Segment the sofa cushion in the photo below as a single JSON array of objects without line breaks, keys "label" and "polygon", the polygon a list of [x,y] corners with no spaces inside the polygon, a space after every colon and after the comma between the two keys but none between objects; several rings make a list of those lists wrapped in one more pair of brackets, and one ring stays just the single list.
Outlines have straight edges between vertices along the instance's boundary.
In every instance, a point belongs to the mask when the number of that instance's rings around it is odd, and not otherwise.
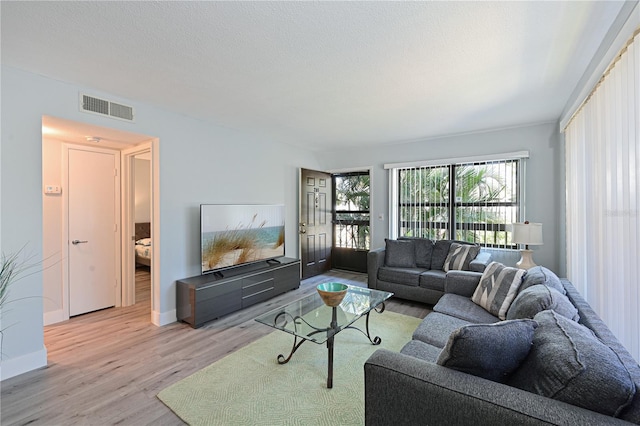
[{"label": "sofa cushion", "polygon": [[506,314],[509,307],[517,294],[523,278],[526,272],[525,270],[506,266],[498,262],[491,262],[484,271],[479,283],[472,297],[472,301],[485,309],[502,320],[506,319]]},{"label": "sofa cushion", "polygon": [[460,327],[471,324],[470,322],[461,319],[438,313],[432,312],[423,319],[414,332],[412,338],[430,344],[439,348],[443,348],[446,344],[452,332]]},{"label": "sofa cushion", "polygon": [[546,310],[537,314],[534,319],[539,324],[534,333],[533,346],[527,358],[508,380],[508,384],[518,388],[611,416],[616,416],[631,402],[636,391],[633,380],[615,352],[597,338],[591,330],[550,310]]},{"label": "sofa cushion", "polygon": [[433,307],[433,311],[458,318],[473,323],[491,324],[499,321],[499,319],[478,305],[472,302],[470,298],[455,294],[444,294],[439,300],[437,304]]},{"label": "sofa cushion", "polygon": [[492,324],[474,324],[462,327],[454,331],[437,359],[437,364],[494,381],[504,383],[508,375],[518,368],[530,351],[534,333],[537,323],[529,319],[503,321]]},{"label": "sofa cushion", "polygon": [[491,261],[492,257],[491,253],[487,251],[480,250],[478,254],[475,259],[470,262],[469,267],[471,271],[478,272],[482,273],[486,267]]},{"label": "sofa cushion", "polygon": [[441,270],[429,270],[422,273],[419,280],[419,286],[424,288],[436,290],[443,292],[446,279],[446,273]]},{"label": "sofa cushion", "polygon": [[547,268],[540,266],[536,266],[527,270],[527,273],[520,288],[520,292],[531,286],[541,284],[554,288],[563,294],[566,294],[566,291],[557,275]]},{"label": "sofa cushion", "polygon": [[384,281],[418,287],[420,276],[425,270],[421,268],[404,268],[384,267],[385,266],[378,268],[378,279]]},{"label": "sofa cushion", "polygon": [[450,240],[435,240],[434,244],[431,261],[431,270],[443,270],[445,260],[447,258],[452,241]]},{"label": "sofa cushion", "polygon": [[406,267],[411,268],[416,267],[415,256],[415,250],[413,241],[409,240],[395,240],[385,239],[385,266],[394,267]]},{"label": "sofa cushion", "polygon": [[558,291],[554,288],[542,284],[538,284],[520,291],[518,295],[512,303],[507,313],[506,319],[532,318],[538,313],[545,310],[552,310],[566,317],[575,321],[580,319],[577,308],[571,303],[568,297]]},{"label": "sofa cushion", "polygon": [[415,250],[415,256],[416,266],[427,269],[431,269],[431,259],[434,246],[433,241],[427,238],[405,237],[399,237],[398,240],[408,240],[413,241]]},{"label": "sofa cushion", "polygon": [[482,272],[466,271],[447,271],[446,276],[445,285],[444,289],[445,293],[450,293],[460,295],[470,299],[475,291],[482,275]]},{"label": "sofa cushion", "polygon": [[480,246],[475,244],[460,244],[452,241],[447,257],[444,262],[443,269],[445,272],[451,270],[470,270],[470,263],[478,254],[480,250]]},{"label": "sofa cushion", "polygon": [[411,340],[401,349],[400,353],[407,355],[427,361],[435,363],[442,349],[426,343],[419,340]]}]

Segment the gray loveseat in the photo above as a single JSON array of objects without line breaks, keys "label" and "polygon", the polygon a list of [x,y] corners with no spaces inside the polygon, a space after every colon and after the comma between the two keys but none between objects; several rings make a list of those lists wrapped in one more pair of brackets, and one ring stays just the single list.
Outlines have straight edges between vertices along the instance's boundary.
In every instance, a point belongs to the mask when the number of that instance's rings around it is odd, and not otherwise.
[{"label": "gray loveseat", "polygon": [[[457,280],[469,280],[476,282],[491,259],[491,253],[482,251],[478,245],[456,240],[432,240],[424,238],[412,238],[402,237],[397,240],[385,240],[385,247],[369,251],[367,261],[368,287],[374,289],[393,292],[395,297],[412,300],[434,305],[445,292],[445,286],[455,286]],[[457,251],[461,252],[456,256]]]},{"label": "gray loveseat", "polygon": [[[640,424],[640,367],[569,281],[558,278],[546,268],[536,267],[528,271],[502,320],[476,303],[480,280],[459,282],[457,287],[445,288],[445,294],[417,328],[412,338],[399,353],[383,349],[378,350],[365,362],[365,425],[439,425],[443,424],[470,425],[567,425]],[[491,356],[501,355],[498,364]]]}]

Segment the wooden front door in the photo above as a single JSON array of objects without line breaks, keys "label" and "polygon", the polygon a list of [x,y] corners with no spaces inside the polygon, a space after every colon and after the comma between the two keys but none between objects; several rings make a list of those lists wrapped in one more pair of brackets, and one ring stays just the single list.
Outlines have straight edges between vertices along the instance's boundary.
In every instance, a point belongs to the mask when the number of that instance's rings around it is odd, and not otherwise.
[{"label": "wooden front door", "polygon": [[301,169],[300,182],[300,199],[299,220],[300,248],[303,279],[318,275],[331,269],[331,250],[333,238],[332,233],[332,192],[331,175],[323,172],[305,169]]}]

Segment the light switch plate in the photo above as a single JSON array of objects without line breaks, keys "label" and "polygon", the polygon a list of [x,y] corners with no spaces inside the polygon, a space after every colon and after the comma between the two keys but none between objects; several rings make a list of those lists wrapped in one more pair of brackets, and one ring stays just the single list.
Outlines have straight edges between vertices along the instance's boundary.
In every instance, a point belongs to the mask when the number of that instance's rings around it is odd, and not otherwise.
[{"label": "light switch plate", "polygon": [[44,192],[46,194],[61,194],[61,187],[58,185],[45,185]]}]

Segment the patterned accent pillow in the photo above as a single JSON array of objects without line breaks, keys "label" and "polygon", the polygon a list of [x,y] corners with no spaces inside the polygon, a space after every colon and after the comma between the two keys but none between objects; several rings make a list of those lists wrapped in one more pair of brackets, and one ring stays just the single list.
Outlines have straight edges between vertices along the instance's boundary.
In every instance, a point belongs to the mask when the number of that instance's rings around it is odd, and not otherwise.
[{"label": "patterned accent pillow", "polygon": [[503,383],[507,381],[508,375],[517,369],[530,352],[537,323],[529,318],[520,320],[502,321],[492,324],[473,324],[461,327],[451,334],[446,345],[440,353],[437,360],[437,364],[490,380]]},{"label": "patterned accent pillow", "polygon": [[450,247],[448,255],[443,265],[443,269],[446,273],[450,270],[470,270],[469,264],[478,254],[480,250],[480,246],[479,245],[452,243]]},{"label": "patterned accent pillow", "polygon": [[484,271],[479,283],[472,297],[472,301],[494,315],[502,320],[506,320],[506,315],[509,308],[516,296],[519,288],[526,273],[526,270],[506,266],[498,262],[491,262]]}]

